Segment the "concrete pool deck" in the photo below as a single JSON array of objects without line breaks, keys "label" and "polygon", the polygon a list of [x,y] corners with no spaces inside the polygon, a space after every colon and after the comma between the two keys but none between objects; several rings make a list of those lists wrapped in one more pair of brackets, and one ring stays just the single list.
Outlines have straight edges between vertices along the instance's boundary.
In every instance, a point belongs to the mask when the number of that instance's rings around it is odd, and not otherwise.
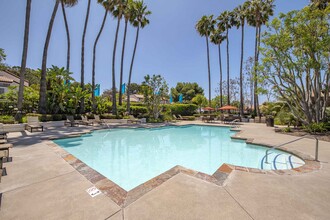
[{"label": "concrete pool deck", "polygon": [[[88,132],[91,127],[74,128],[49,128],[44,132],[28,133],[9,133],[9,141],[15,146],[11,151],[13,162],[5,163],[8,175],[1,178],[0,189],[2,196],[0,219],[293,219],[330,219],[330,142],[319,141],[319,159],[321,163],[321,168],[307,173],[299,173],[290,175],[262,174],[233,170],[222,187],[185,174],[179,173],[124,208],[120,207],[105,194],[101,194],[93,198],[85,191],[94,185],[89,181],[51,149],[44,139],[48,137],[61,136],[74,133]],[[243,138],[252,138],[255,142],[275,145],[296,139],[298,137],[275,133],[273,128],[267,127],[263,124],[247,123],[241,126],[242,133],[237,134]],[[313,139],[304,139],[286,146],[290,150],[295,150],[313,156],[315,148],[315,143]],[[184,124],[190,122],[179,122],[175,124]]]}]

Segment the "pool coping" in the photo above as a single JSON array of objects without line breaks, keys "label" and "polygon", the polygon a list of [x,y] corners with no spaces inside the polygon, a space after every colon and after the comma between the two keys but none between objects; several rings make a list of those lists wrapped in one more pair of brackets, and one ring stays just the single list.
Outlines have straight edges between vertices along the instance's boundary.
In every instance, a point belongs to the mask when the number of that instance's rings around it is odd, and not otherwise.
[{"label": "pool coping", "polygon": [[[223,186],[228,176],[235,170],[259,174],[282,175],[291,175],[310,172],[321,169],[321,163],[315,160],[310,156],[294,150],[290,150],[283,147],[276,148],[289,153],[302,159],[305,163],[303,166],[289,170],[264,170],[233,165],[224,163],[218,168],[216,172],[210,175],[178,165],[128,191],[125,190],[115,183],[95,170],[93,169],[73,155],[69,153],[52,141],[52,140],[66,138],[72,138],[79,137],[97,130],[104,130],[109,128],[103,129],[93,129],[88,132],[80,132],[72,134],[54,137],[48,137],[46,144],[49,146],[77,171],[98,188],[101,192],[109,197],[118,205],[122,207],[126,207],[144,195],[162,184],[177,174],[182,173],[219,186]],[[244,132],[237,128],[230,130],[236,132],[231,138],[233,139],[246,141],[246,143],[271,148],[275,146],[263,143],[254,142],[254,139],[241,137],[239,136]],[[171,124],[168,126],[183,126],[192,125],[209,126],[208,124],[192,124],[178,125]],[[129,126],[123,128],[143,128],[143,126],[135,126],[133,127]],[[124,126],[114,126],[111,128],[121,128]],[[227,127],[229,126],[212,125],[211,126]]]}]

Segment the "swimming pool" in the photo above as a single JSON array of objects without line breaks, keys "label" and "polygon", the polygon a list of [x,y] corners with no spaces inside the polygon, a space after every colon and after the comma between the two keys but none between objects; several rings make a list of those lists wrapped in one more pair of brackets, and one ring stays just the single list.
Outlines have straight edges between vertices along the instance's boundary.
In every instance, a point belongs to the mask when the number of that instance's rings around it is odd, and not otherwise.
[{"label": "swimming pool", "polygon": [[232,164],[239,166],[269,170],[272,169],[289,169],[301,166],[305,163],[301,159],[288,153],[277,150],[271,150],[268,159],[270,163],[265,163],[265,152],[268,148],[250,144],[246,144],[245,141],[233,140],[229,137],[236,133],[231,131],[228,127],[205,126],[190,125],[188,126],[170,126],[158,128],[140,128],[134,129],[130,128],[120,129],[121,128],[97,131],[76,138],[72,138],[55,140],[54,142],[95,170],[108,178],[123,188],[128,191],[177,165],[205,173],[211,175],[224,163]]}]

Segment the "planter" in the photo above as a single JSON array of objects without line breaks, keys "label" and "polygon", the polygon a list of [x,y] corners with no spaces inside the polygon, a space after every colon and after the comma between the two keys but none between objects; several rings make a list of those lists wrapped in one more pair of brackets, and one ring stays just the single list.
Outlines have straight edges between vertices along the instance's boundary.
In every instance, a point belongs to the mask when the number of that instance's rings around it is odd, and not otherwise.
[{"label": "planter", "polygon": [[266,126],[270,127],[274,127],[274,118],[270,117],[272,118],[266,118]]}]

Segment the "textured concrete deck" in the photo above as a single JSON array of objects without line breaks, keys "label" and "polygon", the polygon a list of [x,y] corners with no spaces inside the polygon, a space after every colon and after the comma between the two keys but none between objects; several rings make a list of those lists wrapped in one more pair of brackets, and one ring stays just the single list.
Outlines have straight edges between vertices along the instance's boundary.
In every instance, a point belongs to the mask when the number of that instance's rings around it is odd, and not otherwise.
[{"label": "textured concrete deck", "polygon": [[[4,164],[9,175],[3,177],[0,186],[0,190],[3,194],[0,215],[0,219],[145,219],[293,219],[330,219],[330,143],[320,141],[320,149],[319,158],[322,166],[320,170],[292,175],[277,175],[250,173],[236,170],[232,172],[223,187],[180,173],[170,179],[124,208],[119,207],[107,196],[102,194],[92,198],[84,191],[93,185],[70,165],[44,143],[43,139],[48,136],[59,136],[72,133],[89,131],[89,127],[80,127],[78,128],[48,129],[42,133],[11,133],[8,140],[15,145],[11,152],[13,162]],[[253,138],[255,142],[277,145],[297,138],[292,136],[274,133],[273,129],[260,124],[246,124],[241,127],[243,132],[237,135],[246,138]],[[296,150],[314,156],[314,140],[305,139],[287,146],[288,150]]]}]

